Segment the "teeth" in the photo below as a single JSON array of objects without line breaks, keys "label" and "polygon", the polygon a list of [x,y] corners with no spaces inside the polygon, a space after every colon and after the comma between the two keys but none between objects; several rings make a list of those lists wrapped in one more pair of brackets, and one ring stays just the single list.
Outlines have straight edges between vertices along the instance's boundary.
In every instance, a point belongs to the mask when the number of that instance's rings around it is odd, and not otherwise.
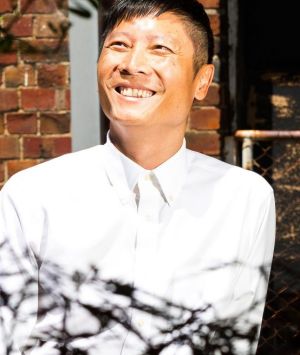
[{"label": "teeth", "polygon": [[136,89],[122,87],[121,86],[119,91],[121,95],[129,97],[144,98],[148,98],[154,95],[152,91]]}]

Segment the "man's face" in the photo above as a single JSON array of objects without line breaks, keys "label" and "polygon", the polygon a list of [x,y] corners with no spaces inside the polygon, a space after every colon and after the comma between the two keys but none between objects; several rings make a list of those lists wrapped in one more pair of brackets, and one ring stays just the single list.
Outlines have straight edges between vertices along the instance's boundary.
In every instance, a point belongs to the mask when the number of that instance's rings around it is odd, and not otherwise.
[{"label": "man's face", "polygon": [[149,16],[122,22],[107,35],[98,63],[98,78],[101,104],[104,112],[113,124],[150,126],[155,125],[172,127],[185,124],[199,84],[199,75],[195,76],[193,63],[194,53],[193,43],[185,28],[185,24],[181,18],[171,13],[165,13],[157,17]]}]

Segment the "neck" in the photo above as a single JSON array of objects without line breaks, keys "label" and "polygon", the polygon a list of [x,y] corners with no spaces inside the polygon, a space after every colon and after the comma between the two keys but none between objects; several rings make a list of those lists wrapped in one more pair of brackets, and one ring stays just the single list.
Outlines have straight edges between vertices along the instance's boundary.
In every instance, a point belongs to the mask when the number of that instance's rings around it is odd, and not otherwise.
[{"label": "neck", "polygon": [[162,128],[158,131],[148,126],[146,130],[144,127],[117,127],[111,124],[110,129],[110,138],[112,142],[116,147],[120,151],[129,158],[134,161],[145,169],[150,170],[154,169],[173,156],[181,147],[184,139],[185,127],[178,127],[173,130],[165,130]]}]

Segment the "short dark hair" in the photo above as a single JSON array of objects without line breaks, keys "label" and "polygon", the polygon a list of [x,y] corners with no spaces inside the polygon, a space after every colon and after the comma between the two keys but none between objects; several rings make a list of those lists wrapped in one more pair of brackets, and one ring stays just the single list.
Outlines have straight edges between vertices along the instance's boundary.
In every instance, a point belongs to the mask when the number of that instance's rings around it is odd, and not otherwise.
[{"label": "short dark hair", "polygon": [[144,17],[150,15],[158,16],[164,13],[169,12],[179,16],[185,21],[188,32],[192,39],[195,51],[194,62],[195,71],[198,71],[201,66],[212,62],[214,42],[213,39],[213,34],[210,25],[209,19],[204,9],[203,5],[196,0],[114,0],[112,5],[104,8],[103,15],[103,34],[102,43],[108,34],[119,24],[123,21],[127,21],[136,18]]}]

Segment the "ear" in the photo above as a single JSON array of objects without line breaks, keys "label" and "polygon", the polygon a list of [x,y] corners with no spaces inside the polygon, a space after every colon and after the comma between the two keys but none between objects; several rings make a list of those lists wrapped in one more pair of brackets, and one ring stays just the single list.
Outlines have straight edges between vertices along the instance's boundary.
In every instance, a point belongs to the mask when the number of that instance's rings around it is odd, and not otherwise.
[{"label": "ear", "polygon": [[214,65],[212,64],[204,64],[199,70],[196,76],[197,84],[195,94],[195,99],[200,100],[198,101],[202,100],[206,97],[208,90],[208,89],[213,79],[214,75]]}]

